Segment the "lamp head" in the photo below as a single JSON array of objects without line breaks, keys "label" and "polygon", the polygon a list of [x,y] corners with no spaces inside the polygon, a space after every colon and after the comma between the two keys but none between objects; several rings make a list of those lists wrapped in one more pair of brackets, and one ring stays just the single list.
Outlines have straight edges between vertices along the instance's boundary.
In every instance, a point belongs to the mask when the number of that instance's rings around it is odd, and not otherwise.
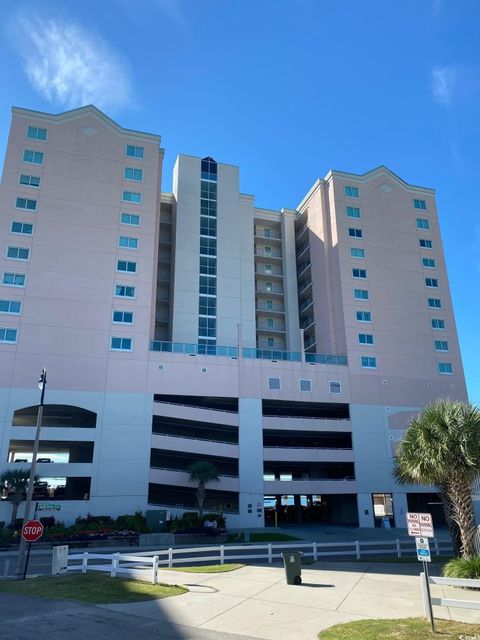
[{"label": "lamp head", "polygon": [[46,368],[44,368],[43,367],[42,372],[38,381],[38,386],[39,390],[43,390],[44,385],[47,383],[46,374]]}]

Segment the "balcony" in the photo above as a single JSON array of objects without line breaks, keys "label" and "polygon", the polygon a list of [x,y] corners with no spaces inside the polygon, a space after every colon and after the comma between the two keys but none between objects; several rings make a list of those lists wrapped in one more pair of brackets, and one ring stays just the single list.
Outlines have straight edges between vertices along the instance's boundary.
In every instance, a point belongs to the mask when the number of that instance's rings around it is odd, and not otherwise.
[{"label": "balcony", "polygon": [[313,304],[313,300],[312,298],[308,298],[302,302],[299,306],[299,311],[300,313],[304,311]]},{"label": "balcony", "polygon": [[157,274],[157,280],[159,281],[166,282],[170,282],[171,280],[171,275],[169,271],[161,271],[159,270]]},{"label": "balcony", "polygon": [[296,251],[296,255],[297,259],[301,257],[310,246],[309,241],[307,241],[299,247],[298,248]]},{"label": "balcony", "polygon": [[264,275],[270,277],[279,277],[283,278],[283,274],[281,269],[278,267],[273,267],[275,268],[268,269],[263,265],[256,265],[255,268],[255,273],[259,275]]},{"label": "balcony", "polygon": [[274,303],[268,304],[262,301],[257,300],[256,305],[256,310],[260,312],[275,313],[284,314],[285,310],[284,305]]},{"label": "balcony", "polygon": [[271,259],[278,260],[282,260],[282,255],[280,251],[271,249],[269,252],[268,249],[266,254],[265,251],[265,247],[261,247],[255,246],[254,253],[256,257],[265,259],[269,260]]},{"label": "balcony", "polygon": [[269,241],[272,240],[282,240],[281,234],[277,232],[273,231],[269,231],[264,229],[257,229],[256,227],[255,232],[255,237],[265,239]]},{"label": "balcony", "polygon": [[272,284],[271,286],[263,282],[257,282],[256,287],[256,292],[265,294],[274,295],[282,295],[283,297],[284,291],[282,286]]},{"label": "balcony", "polygon": [[311,315],[307,317],[300,322],[300,328],[305,330],[306,329],[309,327],[314,324],[315,320],[313,315]]},{"label": "balcony", "polygon": [[297,266],[297,275],[298,279],[303,273],[305,271],[311,266],[311,262],[308,260],[307,260],[298,265]]},{"label": "balcony", "polygon": [[278,332],[285,333],[286,330],[284,325],[283,325],[279,323],[269,323],[265,321],[258,321],[257,324],[257,330],[260,330],[270,332]]},{"label": "balcony", "polygon": [[312,283],[313,282],[309,279],[304,282],[298,285],[298,293],[299,297],[301,295],[311,287]]}]

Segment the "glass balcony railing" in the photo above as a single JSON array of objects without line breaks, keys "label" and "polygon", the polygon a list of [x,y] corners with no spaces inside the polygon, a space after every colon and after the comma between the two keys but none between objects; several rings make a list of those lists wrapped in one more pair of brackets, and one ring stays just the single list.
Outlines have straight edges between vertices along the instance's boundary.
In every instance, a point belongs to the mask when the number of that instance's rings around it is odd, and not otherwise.
[{"label": "glass balcony railing", "polygon": [[[176,353],[193,356],[198,355],[203,355],[220,356],[234,358],[238,358],[238,347],[228,346],[206,345],[200,345],[192,343],[186,343],[162,341],[152,341],[150,345],[150,350],[159,352]],[[244,347],[242,350],[242,357],[247,358],[262,359],[276,361],[289,361],[302,362],[302,352],[283,351],[285,350],[262,348],[252,348]],[[313,364],[344,365],[348,363],[347,356],[342,356],[323,354],[305,353],[305,362]]]}]

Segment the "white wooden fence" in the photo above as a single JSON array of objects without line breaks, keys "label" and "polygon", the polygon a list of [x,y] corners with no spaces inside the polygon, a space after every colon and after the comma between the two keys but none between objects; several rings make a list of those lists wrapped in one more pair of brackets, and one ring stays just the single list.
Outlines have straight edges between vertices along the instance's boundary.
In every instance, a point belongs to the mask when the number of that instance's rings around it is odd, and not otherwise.
[{"label": "white wooden fence", "polygon": [[[126,554],[100,554],[92,553],[68,554],[68,571],[85,571],[90,570],[105,571],[114,576],[121,573],[150,572],[153,580],[157,568],[209,563],[222,564],[226,562],[256,560],[265,561],[270,564],[281,559],[281,552],[292,549],[303,552],[304,557],[311,558],[315,562],[323,558],[334,558],[351,557],[357,560],[380,556],[412,557],[416,555],[415,545],[411,540],[396,540],[386,542],[362,541],[322,543],[314,542],[309,543],[228,545],[165,549],[149,553],[141,552]],[[450,542],[433,539],[433,545],[436,555],[453,551]]]},{"label": "white wooden fence", "polygon": [[[464,587],[480,589],[480,580],[433,577],[428,576],[428,585],[439,585],[457,587]],[[480,610],[480,601],[464,600],[439,597],[431,597],[431,604],[438,606]],[[428,601],[427,579],[424,572],[420,573],[422,597],[424,606],[425,616],[431,621],[430,607]]]}]

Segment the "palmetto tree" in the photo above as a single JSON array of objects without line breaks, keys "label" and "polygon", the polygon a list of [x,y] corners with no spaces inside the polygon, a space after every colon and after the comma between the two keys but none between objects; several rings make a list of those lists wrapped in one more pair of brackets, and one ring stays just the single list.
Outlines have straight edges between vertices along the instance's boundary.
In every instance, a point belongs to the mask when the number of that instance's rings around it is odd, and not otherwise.
[{"label": "palmetto tree", "polygon": [[8,500],[12,502],[12,515],[10,525],[11,529],[14,527],[17,516],[18,509],[20,504],[24,499],[27,489],[29,480],[30,468],[20,468],[22,469],[7,470],[0,475],[0,482],[1,486],[7,488],[8,492]]},{"label": "palmetto tree", "polygon": [[197,488],[197,500],[199,515],[199,520],[201,520],[203,513],[203,508],[205,497],[205,485],[209,482],[219,480],[218,471],[214,464],[209,461],[198,461],[191,464],[188,468],[190,475],[190,480],[198,483]]},{"label": "palmetto tree", "polygon": [[476,554],[474,541],[475,525],[472,496],[472,483],[480,471],[480,409],[469,404],[442,399],[424,408],[418,416],[412,420],[397,450],[394,474],[400,484],[415,484],[435,485],[441,493],[445,514],[450,531],[454,534],[454,523],[457,525],[461,543],[460,554],[466,557]]}]

